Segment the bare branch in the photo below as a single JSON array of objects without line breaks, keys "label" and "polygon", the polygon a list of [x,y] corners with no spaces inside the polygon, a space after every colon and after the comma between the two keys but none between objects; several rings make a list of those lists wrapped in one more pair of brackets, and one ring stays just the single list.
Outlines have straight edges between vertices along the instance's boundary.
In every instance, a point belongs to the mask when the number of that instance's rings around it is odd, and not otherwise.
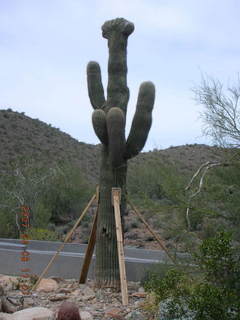
[{"label": "bare branch", "polygon": [[222,146],[235,147],[240,144],[240,114],[239,110],[240,86],[240,82],[239,77],[236,85],[228,88],[224,93],[223,85],[220,81],[207,77],[202,77],[201,85],[192,89],[195,95],[195,99],[198,103],[203,105],[204,109],[200,116],[202,118],[204,125],[203,130],[203,134],[212,138],[214,142]]},{"label": "bare branch", "polygon": [[205,176],[206,176],[208,170],[214,167],[219,166],[225,166],[229,165],[228,163],[224,162],[212,162],[212,163],[208,161],[200,166],[196,172],[194,174],[185,190],[189,190],[191,187],[194,181],[201,172],[202,172],[199,182],[197,191],[196,191],[189,196],[188,205],[186,212],[186,219],[189,232],[191,229],[191,223],[189,214],[190,210],[190,206],[192,199],[198,195],[201,191],[203,186]]}]

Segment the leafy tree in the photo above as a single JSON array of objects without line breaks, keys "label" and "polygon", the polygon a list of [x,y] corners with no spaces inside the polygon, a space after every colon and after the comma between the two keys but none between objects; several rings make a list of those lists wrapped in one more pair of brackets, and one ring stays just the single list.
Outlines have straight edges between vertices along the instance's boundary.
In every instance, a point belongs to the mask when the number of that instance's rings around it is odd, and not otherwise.
[{"label": "leafy tree", "polygon": [[39,209],[42,205],[43,196],[47,193],[47,188],[55,175],[57,175],[58,168],[48,168],[32,159],[22,157],[17,160],[10,163],[8,167],[2,170],[0,181],[0,201],[1,215],[6,215],[8,216],[2,219],[6,219],[12,224],[11,231],[17,235],[17,230],[20,231],[21,227],[19,216],[22,206],[25,206],[29,208],[30,216],[30,224],[35,225],[41,221],[41,225],[50,219],[50,212],[45,208],[40,210],[45,216],[44,221],[42,216],[38,215]]},{"label": "leafy tree", "polygon": [[204,124],[203,133],[212,138],[213,142],[221,146],[228,147],[240,147],[240,99],[240,81],[239,77],[235,85],[230,86],[226,91],[223,85],[219,80],[207,77],[203,77],[201,84],[193,89],[196,101],[204,106],[204,111],[200,114]]},{"label": "leafy tree", "polygon": [[1,172],[0,181],[0,236],[5,237],[18,237],[21,226],[19,215],[21,211],[21,206],[28,206],[30,214],[30,227],[44,229],[48,228],[49,221],[57,224],[62,224],[76,219],[89,198],[90,194],[93,190],[86,182],[81,173],[80,169],[65,163],[61,163],[48,167],[46,163],[43,159],[32,159],[21,158],[11,163]]},{"label": "leafy tree", "polygon": [[73,220],[79,217],[79,214],[86,204],[89,199],[91,193],[93,193],[93,189],[91,185],[87,183],[86,179],[84,178],[80,169],[65,163],[59,165],[60,174],[56,175],[51,183],[48,187],[48,192],[45,196],[44,200],[44,204],[48,206],[51,212],[51,216],[50,221],[56,224],[62,224]]}]

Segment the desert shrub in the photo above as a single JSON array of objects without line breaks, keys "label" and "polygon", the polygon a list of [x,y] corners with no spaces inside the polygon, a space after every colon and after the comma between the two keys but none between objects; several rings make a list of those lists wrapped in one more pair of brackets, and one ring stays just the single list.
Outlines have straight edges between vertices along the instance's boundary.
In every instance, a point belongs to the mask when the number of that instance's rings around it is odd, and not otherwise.
[{"label": "desert shrub", "polygon": [[163,278],[154,274],[145,282],[145,289],[149,292],[153,293],[155,297],[154,303],[160,306],[160,319],[183,319],[188,315],[189,319],[200,320],[206,319],[207,320],[225,320],[229,319],[236,320],[240,319],[240,267],[239,248],[234,248],[232,242],[230,233],[220,232],[214,237],[203,241],[199,248],[199,252],[195,256],[195,260],[198,264],[201,275],[197,277],[185,270],[174,269],[170,269]]},{"label": "desert shrub", "polygon": [[193,229],[201,232],[201,236],[205,239],[216,234],[219,230],[221,225],[227,230],[231,232],[234,240],[240,241],[240,217],[239,213],[240,199],[240,163],[237,162],[227,167],[220,167],[211,170],[205,178],[204,185],[200,194],[196,197],[194,199],[191,204],[192,208],[190,213],[190,217]]},{"label": "desert shrub", "polygon": [[232,244],[232,237],[230,233],[225,232],[221,231],[215,237],[207,239],[203,242],[199,249],[199,253],[195,254],[195,258],[204,274],[204,279],[209,282],[210,282],[218,287],[222,287],[230,290],[239,291],[239,300],[240,298],[240,263],[239,248],[234,248]]},{"label": "desert shrub", "polygon": [[51,217],[51,209],[44,202],[42,198],[40,201],[36,202],[35,206],[34,207],[34,226],[38,228],[46,228],[48,224]]},{"label": "desert shrub", "polygon": [[67,165],[68,164],[62,164],[60,167],[60,174],[56,176],[50,187],[49,185],[48,193],[46,196],[45,201],[51,209],[51,216],[50,221],[57,224],[60,224],[67,221],[68,222],[77,218],[78,218],[80,213],[86,205],[94,191],[91,185],[87,183],[87,182],[79,168]]},{"label": "desert shrub", "polygon": [[7,209],[5,209],[0,210],[0,238],[14,238],[18,237],[18,229],[16,225],[16,218],[14,213]]},{"label": "desert shrub", "polygon": [[169,204],[178,204],[182,199],[183,192],[184,188],[184,184],[183,180],[179,174],[177,168],[171,165],[164,163],[158,159],[154,159],[143,163],[143,161],[138,164],[131,164],[128,177],[128,191],[131,196],[136,198],[138,196],[143,199],[147,198],[159,202],[157,203],[165,202],[167,199]]},{"label": "desert shrub", "polygon": [[28,233],[30,239],[35,240],[55,241],[59,241],[60,240],[60,236],[59,235],[57,232],[46,229],[36,228],[29,228]]},{"label": "desert shrub", "polygon": [[19,227],[17,227],[17,220],[19,225],[21,207],[23,204],[29,207],[30,217],[30,226],[34,228],[47,229],[49,222],[58,223],[63,223],[76,219],[81,211],[88,201],[93,191],[86,182],[79,168],[63,163],[55,164],[50,168],[43,158],[37,160],[20,157],[8,164],[7,168],[1,172],[0,179],[0,237],[11,237],[15,238],[19,236]]}]

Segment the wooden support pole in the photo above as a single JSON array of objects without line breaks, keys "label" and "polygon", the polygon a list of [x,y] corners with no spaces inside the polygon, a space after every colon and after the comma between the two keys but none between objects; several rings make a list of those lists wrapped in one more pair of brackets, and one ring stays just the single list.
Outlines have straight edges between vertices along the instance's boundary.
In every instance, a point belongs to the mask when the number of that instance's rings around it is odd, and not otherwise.
[{"label": "wooden support pole", "polygon": [[141,214],[137,209],[131,202],[128,198],[127,201],[135,213],[140,219],[146,227],[148,230],[153,236],[159,244],[160,246],[165,252],[170,259],[174,264],[176,263],[175,259],[171,256],[168,250],[165,246],[162,239],[158,236],[149,225]]},{"label": "wooden support pole", "polygon": [[68,242],[76,228],[77,228],[79,224],[83,218],[96,197],[96,192],[91,199],[75,224],[68,234],[66,236],[63,243],[61,245],[55,254],[51,259],[50,261],[39,277],[37,281],[32,288],[31,291],[35,290],[44,276],[46,274],[53,262],[62,250],[67,242]]},{"label": "wooden support pole", "polygon": [[82,267],[80,275],[79,282],[81,284],[85,283],[87,278],[88,273],[93,254],[96,241],[97,224],[99,205],[99,188],[97,188],[97,204],[98,204],[94,219],[92,228],[89,240]]},{"label": "wooden support pole", "polygon": [[116,227],[117,243],[118,255],[120,274],[121,291],[122,297],[122,302],[124,306],[128,305],[128,292],[126,275],[125,262],[124,255],[123,242],[123,238],[121,220],[120,210],[121,194],[121,189],[119,188],[112,188],[112,203],[114,207],[114,211],[115,217]]}]

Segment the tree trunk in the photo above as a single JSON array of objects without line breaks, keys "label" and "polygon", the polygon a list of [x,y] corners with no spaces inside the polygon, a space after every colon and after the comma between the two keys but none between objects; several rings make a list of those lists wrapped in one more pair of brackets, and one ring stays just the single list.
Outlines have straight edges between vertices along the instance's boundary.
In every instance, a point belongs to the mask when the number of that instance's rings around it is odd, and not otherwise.
[{"label": "tree trunk", "polygon": [[100,193],[99,206],[99,211],[97,231],[96,256],[96,285],[99,287],[119,287],[120,285],[118,256],[117,249],[116,228],[115,223],[114,210],[112,202],[112,188],[115,187],[121,188],[121,216],[125,215],[126,203],[126,181],[127,163],[123,163],[119,168],[113,168],[108,153],[108,149],[104,146],[102,146],[99,193]]}]

